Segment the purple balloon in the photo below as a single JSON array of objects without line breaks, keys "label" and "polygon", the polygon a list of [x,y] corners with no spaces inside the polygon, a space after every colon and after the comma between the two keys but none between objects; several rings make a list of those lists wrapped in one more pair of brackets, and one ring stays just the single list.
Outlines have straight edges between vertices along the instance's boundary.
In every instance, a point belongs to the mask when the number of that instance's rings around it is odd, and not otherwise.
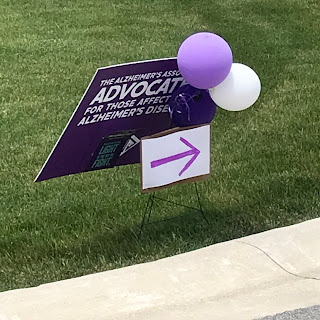
[{"label": "purple balloon", "polygon": [[218,85],[226,78],[230,71],[233,61],[231,48],[225,40],[216,34],[207,32],[202,32],[191,35],[180,46],[177,57],[178,67],[182,75],[189,84],[197,88],[204,89],[212,88]]},{"label": "purple balloon", "polygon": [[208,90],[199,89],[188,85],[184,85],[174,91],[168,103],[169,105],[169,112],[175,126],[181,127],[197,125],[208,123],[210,123],[214,117],[216,112],[216,105],[211,98]]}]

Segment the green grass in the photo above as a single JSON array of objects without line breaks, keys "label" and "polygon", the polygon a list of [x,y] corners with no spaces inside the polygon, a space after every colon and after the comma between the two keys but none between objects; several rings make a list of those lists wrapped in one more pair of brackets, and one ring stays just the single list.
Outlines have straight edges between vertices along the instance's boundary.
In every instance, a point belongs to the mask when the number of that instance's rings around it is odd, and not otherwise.
[{"label": "green grass", "polygon": [[[0,30],[1,34],[0,55],[0,148],[0,291],[49,282],[153,260],[196,249],[219,242],[318,217],[320,210],[319,198],[320,188],[320,93],[319,89],[320,59],[320,1],[234,0],[176,0],[152,1],[132,0],[106,1],[90,0],[54,1],[0,0]],[[146,227],[140,241],[135,238],[147,198],[139,193],[139,166],[135,165],[65,177],[35,184],[33,180],[50,152],[97,68],[113,64],[140,60],[175,56],[180,43],[189,35],[199,31],[209,31],[221,34],[230,43],[236,61],[249,65],[259,74],[262,84],[262,94],[255,106],[243,112],[235,113],[219,110],[212,124],[212,175],[209,181],[198,183],[204,207],[214,226],[210,228],[198,217],[193,215]],[[161,196],[189,204],[195,203],[192,185],[182,185],[160,192]],[[174,207],[165,206],[158,211],[158,216],[172,216],[185,211]]]}]

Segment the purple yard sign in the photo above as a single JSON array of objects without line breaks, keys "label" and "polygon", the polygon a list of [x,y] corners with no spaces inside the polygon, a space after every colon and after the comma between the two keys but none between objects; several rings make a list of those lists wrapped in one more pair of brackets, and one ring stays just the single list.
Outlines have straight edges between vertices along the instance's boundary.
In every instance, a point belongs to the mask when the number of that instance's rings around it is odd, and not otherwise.
[{"label": "purple yard sign", "polygon": [[112,66],[98,69],[70,120],[37,177],[36,182],[66,175],[136,163],[140,162],[140,151],[139,144],[142,137],[151,135],[169,129],[171,125],[171,119],[168,112],[168,102],[174,90],[185,83],[178,69],[176,57],[167,59],[153,60]]}]

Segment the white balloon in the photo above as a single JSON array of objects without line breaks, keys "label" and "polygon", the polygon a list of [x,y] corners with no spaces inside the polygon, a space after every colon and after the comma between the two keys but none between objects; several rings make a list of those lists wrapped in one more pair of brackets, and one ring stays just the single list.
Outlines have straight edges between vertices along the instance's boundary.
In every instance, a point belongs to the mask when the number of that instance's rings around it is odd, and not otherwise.
[{"label": "white balloon", "polygon": [[226,110],[231,111],[240,111],[245,109],[253,105],[259,97],[261,89],[261,85],[260,80],[257,74],[249,67],[245,65],[238,63],[233,63],[230,72],[224,81],[216,87],[209,89],[209,92],[212,99],[218,106]]}]

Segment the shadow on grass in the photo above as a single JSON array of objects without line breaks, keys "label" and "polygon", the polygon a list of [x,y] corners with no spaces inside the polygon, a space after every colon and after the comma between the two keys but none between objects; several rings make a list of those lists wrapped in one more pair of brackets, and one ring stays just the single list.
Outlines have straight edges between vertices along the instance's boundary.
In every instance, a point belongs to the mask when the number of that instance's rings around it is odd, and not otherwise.
[{"label": "shadow on grass", "polygon": [[158,219],[167,218],[154,212],[151,222],[155,220],[159,222],[157,222],[145,225],[140,238],[138,236],[140,228],[140,221],[134,224],[98,232],[91,236],[90,238],[77,243],[74,247],[64,248],[58,248],[53,251],[47,253],[63,258],[78,260],[78,265],[82,265],[83,259],[89,259],[92,269],[80,270],[78,275],[99,271],[112,269],[155,260],[194,250],[217,243],[240,237],[252,233],[252,229],[248,219],[243,219],[243,215],[234,208],[228,210],[218,211],[214,209],[206,210],[205,215],[210,222],[209,226],[201,214],[201,213],[186,209],[174,212],[167,216],[170,220],[158,221]]},{"label": "shadow on grass", "polygon": [[[202,215],[198,212],[183,208],[174,208],[163,206],[154,211],[151,217],[151,222],[167,218],[171,219],[145,225],[140,238],[138,238],[143,212],[141,212],[141,221],[131,222],[124,226],[118,226],[112,230],[100,231],[84,242],[78,243],[76,247],[70,249],[76,257],[82,258],[89,255],[93,264],[97,265],[97,269],[106,270],[159,259],[169,256],[198,249],[207,246],[260,232],[317,217],[317,204],[316,196],[320,190],[316,187],[314,179],[290,177],[284,180],[279,179],[267,181],[262,185],[257,186],[252,199],[247,198],[241,203],[227,207],[217,208],[208,200],[204,200],[204,212],[211,225],[207,224]],[[303,202],[309,207],[315,207],[314,212],[304,213],[304,207]],[[66,252],[59,252],[63,256]]]},{"label": "shadow on grass", "polygon": [[[41,251],[34,249],[34,253],[29,252],[33,247],[27,247],[23,257],[31,256],[24,264],[20,264],[20,275],[8,266],[2,285],[4,289],[38,285],[42,283],[77,277],[89,274],[156,260],[205,247],[214,244],[264,231],[274,227],[278,227],[316,217],[320,210],[318,198],[319,194],[319,179],[315,177],[288,177],[284,179],[272,177],[255,187],[241,202],[234,201],[231,205],[216,203],[212,200],[203,197],[202,202],[205,214],[210,222],[210,227],[199,212],[168,205],[161,206],[153,212],[151,221],[166,218],[173,219],[146,225],[139,240],[137,236],[143,216],[145,206],[140,206],[141,215],[135,215],[134,219],[129,219],[131,212],[122,212],[122,223],[113,224],[102,208],[97,209],[94,215],[98,217],[99,224],[95,221],[94,228],[89,228],[86,234],[79,238],[73,238],[79,229],[70,226],[72,241],[64,244],[60,234],[52,235],[52,240],[57,246],[46,243],[41,246]],[[57,216],[50,214],[50,224],[56,223]],[[70,222],[77,216],[76,212],[70,212]],[[305,208],[314,208],[313,212],[305,212]],[[137,206],[135,202],[131,207]],[[62,222],[67,225],[67,220]]]}]

